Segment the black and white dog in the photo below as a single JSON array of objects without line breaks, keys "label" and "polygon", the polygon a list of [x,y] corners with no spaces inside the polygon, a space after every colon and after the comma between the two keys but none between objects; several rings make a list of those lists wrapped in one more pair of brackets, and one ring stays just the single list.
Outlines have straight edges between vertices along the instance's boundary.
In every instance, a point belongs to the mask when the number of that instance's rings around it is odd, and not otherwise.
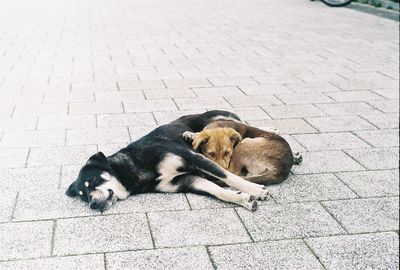
[{"label": "black and white dog", "polygon": [[[71,197],[79,196],[82,200],[89,203],[90,208],[101,211],[105,210],[118,200],[122,200],[131,195],[148,192],[189,192],[210,195],[225,201],[238,204],[252,211],[257,208],[257,200],[265,200],[268,194],[265,186],[249,182],[231,173],[192,149],[191,145],[181,136],[185,131],[198,132],[211,122],[218,120],[225,120],[240,121],[238,116],[230,112],[213,110],[202,114],[184,116],[168,124],[159,127],[140,139],[130,144],[116,153],[108,157],[101,152],[93,155],[81,169],[77,178],[69,187],[65,194]],[[237,191],[222,188],[212,181],[221,180]]]}]

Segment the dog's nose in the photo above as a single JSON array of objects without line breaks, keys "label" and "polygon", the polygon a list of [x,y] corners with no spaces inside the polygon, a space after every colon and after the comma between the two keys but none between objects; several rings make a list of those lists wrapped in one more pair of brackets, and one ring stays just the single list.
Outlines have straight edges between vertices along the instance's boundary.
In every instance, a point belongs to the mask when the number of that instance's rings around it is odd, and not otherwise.
[{"label": "dog's nose", "polygon": [[91,209],[96,210],[98,209],[99,205],[97,202],[98,201],[93,201],[95,200],[91,201],[90,205],[89,205]]}]

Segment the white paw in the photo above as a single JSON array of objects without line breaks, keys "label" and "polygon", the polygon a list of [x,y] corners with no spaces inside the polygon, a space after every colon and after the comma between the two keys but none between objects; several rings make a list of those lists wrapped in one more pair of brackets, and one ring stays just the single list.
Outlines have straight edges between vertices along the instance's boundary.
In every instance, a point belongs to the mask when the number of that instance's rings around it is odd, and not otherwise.
[{"label": "white paw", "polygon": [[258,194],[255,194],[256,199],[259,200],[263,201],[266,200],[269,194],[269,192],[267,188],[268,187],[263,186],[262,187],[257,193]]},{"label": "white paw", "polygon": [[186,141],[191,142],[194,140],[194,133],[187,131],[183,133],[182,136]]},{"label": "white paw", "polygon": [[258,205],[257,201],[256,201],[254,196],[250,195],[247,195],[249,196],[246,196],[245,201],[243,205],[245,208],[251,211],[255,211],[256,210]]}]

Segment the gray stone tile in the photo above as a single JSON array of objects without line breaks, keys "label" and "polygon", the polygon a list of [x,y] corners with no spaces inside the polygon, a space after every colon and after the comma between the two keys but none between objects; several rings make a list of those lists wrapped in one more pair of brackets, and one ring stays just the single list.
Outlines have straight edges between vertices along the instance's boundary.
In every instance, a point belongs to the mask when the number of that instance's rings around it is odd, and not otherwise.
[{"label": "gray stone tile", "polygon": [[94,115],[46,115],[39,118],[37,129],[39,130],[52,129],[69,129],[90,128],[96,128],[96,120]]},{"label": "gray stone tile", "polygon": [[382,147],[399,146],[399,131],[398,129],[394,129],[392,130],[381,130],[365,131],[361,131],[355,132],[356,135],[366,141],[370,144],[376,147]]},{"label": "gray stone tile", "polygon": [[210,97],[206,98],[191,98],[179,99],[175,99],[175,101],[180,111],[181,110],[189,110],[208,109],[228,109],[232,107],[229,104],[224,98],[220,97],[215,97],[213,98]]},{"label": "gray stone tile", "polygon": [[79,164],[81,165],[70,165],[62,166],[61,171],[61,173],[60,188],[66,190],[72,182],[76,179],[80,170],[84,164]]},{"label": "gray stone tile", "polygon": [[286,86],[295,92],[298,93],[327,92],[338,91],[339,89],[335,86],[331,84],[327,81],[316,81],[314,82],[308,82],[304,84],[294,83],[295,84],[290,83]]},{"label": "gray stone tile", "polygon": [[147,212],[161,211],[182,210],[189,210],[190,208],[184,194],[157,193],[149,193],[143,194],[134,195],[125,200],[118,202],[109,209],[107,210],[107,214],[122,213]]},{"label": "gray stone tile", "polygon": [[212,85],[219,87],[217,86],[230,86],[249,85],[260,85],[255,80],[250,77],[215,77],[207,79],[212,83]]},{"label": "gray stone tile", "polygon": [[205,248],[203,247],[190,247],[188,248],[162,249],[137,251],[131,252],[123,252],[108,254],[106,255],[107,269],[111,270],[136,269],[152,269],[156,270],[161,269],[179,269],[184,270],[188,269],[209,270],[213,269],[212,265]]},{"label": "gray stone tile", "polygon": [[257,127],[261,129],[277,128],[279,130],[280,134],[288,134],[309,133],[313,133],[317,132],[317,130],[305,121],[302,119],[278,119],[274,120],[255,120],[247,121],[249,124]]},{"label": "gray stone tile", "polygon": [[369,101],[368,103],[378,109],[384,112],[385,113],[398,113],[399,111],[399,99],[396,99],[392,100],[379,100]]},{"label": "gray stone tile", "polygon": [[257,107],[247,107],[239,108],[241,107],[237,107],[233,109],[229,109],[229,111],[234,113],[238,115],[242,121],[255,120],[260,120],[271,119],[261,108]]},{"label": "gray stone tile", "polygon": [[375,198],[359,199],[339,201],[323,202],[324,207],[340,222],[349,233],[354,233],[375,232],[393,230],[398,230],[399,226],[399,197],[391,197],[389,198]]},{"label": "gray stone tile", "polygon": [[124,102],[124,108],[126,112],[143,112],[162,111],[173,111],[177,110],[176,106],[172,100],[173,99],[157,99],[155,100],[149,100],[134,102]]},{"label": "gray stone tile", "polygon": [[96,145],[85,145],[83,146],[52,147],[36,148],[32,148],[29,155],[27,163],[27,167],[44,166],[68,165],[79,164],[84,164],[90,156],[97,152],[97,148]]},{"label": "gray stone tile", "polygon": [[237,209],[240,216],[249,232],[255,241],[274,240],[296,238],[301,238],[311,236],[323,236],[341,234],[345,232],[340,226],[319,203],[292,203],[294,204],[276,205],[269,205],[265,207],[260,207],[254,212],[247,211],[244,209],[239,208]]},{"label": "gray stone tile", "polygon": [[225,96],[223,97],[237,96],[241,97],[246,95],[237,87],[231,86],[227,86],[225,87],[204,88],[193,88],[193,90],[196,95],[197,96],[201,98],[206,98],[215,97],[220,96],[218,97]]},{"label": "gray stone tile", "polygon": [[307,134],[293,135],[293,138],[300,142],[300,143],[310,151],[323,150],[336,150],[341,149],[364,148],[369,148],[370,146],[362,140],[356,136],[348,132],[341,132],[337,133],[329,133],[311,134]]},{"label": "gray stone tile", "polygon": [[152,114],[150,113],[131,113],[127,114],[113,114],[97,115],[97,123],[98,127],[118,127],[124,126],[147,125],[155,125],[156,123]]},{"label": "gray stone tile", "polygon": [[17,193],[13,192],[4,192],[4,190],[3,189],[3,194],[0,199],[0,222],[6,222],[10,220],[11,220],[12,215],[15,203],[16,197],[17,197]]},{"label": "gray stone tile", "polygon": [[[148,228],[145,214],[127,214],[125,215],[116,215],[66,219],[58,220],[57,223],[54,242],[54,254],[59,255],[66,255],[105,252],[144,249],[152,248],[152,243],[149,228]],[[72,246],[71,243],[80,243]]]},{"label": "gray stone tile", "polygon": [[74,102],[93,102],[94,100],[94,93],[92,92],[69,92],[67,93],[45,93],[43,98],[43,102],[44,104],[51,103]]},{"label": "gray stone tile", "polygon": [[277,94],[276,96],[282,101],[286,104],[299,104],[318,103],[325,103],[334,102],[334,100],[325,95],[321,93],[293,93],[289,94]]},{"label": "gray stone tile", "polygon": [[71,198],[65,195],[65,189],[59,189],[61,190],[48,191],[50,190],[42,191],[37,191],[33,193],[28,190],[21,191],[19,194],[14,214],[13,220],[19,221],[42,220],[72,217],[87,216],[98,215],[99,213],[92,210],[87,206],[89,205],[77,198]]},{"label": "gray stone tile", "polygon": [[191,110],[175,111],[167,111],[153,112],[153,114],[158,124],[161,125],[166,124],[175,120],[182,116],[191,114],[195,114],[202,113],[206,112],[206,109],[199,109],[195,110]]},{"label": "gray stone tile", "polygon": [[282,105],[283,103],[274,96],[272,95],[252,95],[254,96],[233,97],[227,97],[226,100],[234,107],[251,107],[257,106],[278,105]]},{"label": "gray stone tile", "polygon": [[298,166],[292,167],[292,171],[296,174],[324,173],[331,172],[354,171],[359,171],[364,169],[361,165],[352,159],[344,153],[340,151],[318,151],[314,152],[303,152],[303,162]]},{"label": "gray stone tile", "polygon": [[279,203],[300,202],[315,201],[332,200],[350,198],[357,198],[357,195],[353,192],[336,177],[331,174],[317,174],[315,175],[292,175],[286,180],[282,184],[269,187],[269,190],[274,199]]},{"label": "gray stone tile", "polygon": [[122,113],[123,111],[122,103],[117,101],[112,101],[114,102],[100,102],[70,103],[69,106],[69,114],[73,115],[82,114],[96,114],[117,113]]},{"label": "gray stone tile", "polygon": [[152,89],[158,89],[165,88],[165,87],[164,83],[160,80],[142,80],[140,81],[130,80],[128,81],[118,81],[118,86],[120,90],[133,90]]},{"label": "gray stone tile", "polygon": [[275,119],[290,118],[297,118],[317,116],[326,116],[326,114],[314,105],[312,104],[293,104],[295,105],[273,106],[264,106],[263,108],[271,117]]},{"label": "gray stone tile", "polygon": [[399,99],[399,86],[392,88],[371,89],[371,91],[388,99]]},{"label": "gray stone tile", "polygon": [[8,132],[4,133],[2,140],[0,142],[0,148],[28,147],[56,146],[63,146],[65,143],[65,131],[49,131],[30,131],[12,132]]},{"label": "gray stone tile", "polygon": [[337,173],[336,175],[344,182],[355,192],[362,197],[393,196],[399,195],[399,174],[398,170],[389,170],[387,171],[375,171],[355,172],[351,172]]},{"label": "gray stone tile", "polygon": [[284,138],[289,144],[291,148],[293,153],[299,152],[302,153],[307,151],[303,146],[290,135],[281,135],[283,134],[279,135]]},{"label": "gray stone tile", "polygon": [[381,129],[394,129],[399,128],[399,114],[397,113],[388,113],[386,114],[372,114],[362,115],[362,117],[366,119],[373,124]]},{"label": "gray stone tile", "polygon": [[246,85],[242,84],[238,86],[245,94],[250,96],[254,95],[258,95],[260,96],[264,95],[279,94],[293,93],[293,91],[285,85],[283,84],[273,84],[253,85]]},{"label": "gray stone tile", "polygon": [[280,241],[266,242],[250,244],[239,244],[224,246],[215,246],[209,247],[210,253],[217,268],[222,270],[241,269],[316,269],[324,269],[307,247],[301,240],[292,240],[290,241],[284,240]]},{"label": "gray stone tile", "polygon": [[150,100],[153,99],[160,99],[181,98],[192,98],[196,97],[196,96],[192,89],[182,88],[179,89],[173,88],[164,89],[166,88],[162,89],[157,89],[143,90],[145,97]]},{"label": "gray stone tile", "polygon": [[388,233],[365,234],[359,235],[352,235],[325,237],[306,239],[307,244],[309,245],[319,259],[328,270],[334,269],[351,270],[355,269],[360,270],[394,270],[399,268],[399,239],[398,234],[390,232]]},{"label": "gray stone tile", "polygon": [[2,232],[0,235],[0,260],[23,259],[47,256],[51,255],[50,254],[53,222],[49,221],[43,221],[39,222],[10,223],[0,224],[0,231]]},{"label": "gray stone tile", "polygon": [[28,153],[28,149],[24,148],[18,149],[20,148],[14,148],[10,149],[1,149],[0,154],[0,168],[13,168],[24,167],[27,159]]},{"label": "gray stone tile", "polygon": [[391,169],[398,168],[399,164],[398,165],[399,157],[399,148],[374,148],[372,149],[358,149],[346,150],[347,155],[348,154],[368,169],[372,170],[377,169]]},{"label": "gray stone tile", "polygon": [[104,128],[88,129],[67,130],[67,145],[74,145],[97,144],[103,144],[112,143],[125,142],[130,141],[128,130],[126,127],[106,127],[108,128],[102,127]]},{"label": "gray stone tile", "polygon": [[357,116],[336,116],[334,117],[319,117],[307,118],[305,120],[320,131],[325,132],[349,131],[364,130],[372,130],[377,128],[371,124],[363,119]]},{"label": "gray stone tile", "polygon": [[36,117],[16,117],[12,118],[8,118],[4,119],[0,118],[0,132],[20,131],[31,130],[35,130],[37,121]]},{"label": "gray stone tile", "polygon": [[185,88],[204,87],[210,87],[211,85],[207,79],[200,78],[198,79],[165,79],[163,80],[167,87],[168,88]]},{"label": "gray stone tile", "polygon": [[340,102],[361,101],[375,100],[379,100],[383,99],[382,97],[370,91],[366,90],[361,90],[363,91],[344,91],[332,92],[324,93],[328,96],[335,100]]},{"label": "gray stone tile", "polygon": [[50,115],[66,115],[68,110],[68,103],[64,102],[62,103],[40,104],[29,103],[27,104],[17,104],[14,111],[13,116],[18,117],[26,117]]},{"label": "gray stone tile", "polygon": [[202,245],[223,244],[249,242],[250,239],[236,214],[233,209],[213,209],[211,210],[197,210],[187,211],[165,212],[149,213],[148,215],[152,232],[155,242],[156,247],[175,247],[191,245]]},{"label": "gray stone tile", "polygon": [[356,115],[361,114],[378,113],[379,111],[375,108],[363,102],[350,102],[346,103],[336,103],[318,104],[314,105],[318,107],[326,113],[331,116],[335,116]]},{"label": "gray stone tile", "polygon": [[47,269],[61,269],[65,270],[88,269],[104,269],[104,259],[102,254],[96,254],[94,255],[85,255],[73,256],[59,257],[55,257],[36,259],[24,260],[12,261],[0,262],[0,268],[4,270],[13,270],[17,269],[21,270],[40,269],[44,270]]},{"label": "gray stone tile", "polygon": [[131,139],[131,141],[135,141],[139,139],[153,130],[158,126],[132,126],[134,127],[129,127],[129,132]]},{"label": "gray stone tile", "polygon": [[139,91],[117,91],[97,92],[95,94],[96,102],[107,102],[111,101],[115,102],[119,101],[120,102],[136,102],[145,100],[145,98],[142,92],[142,91],[137,90]]},{"label": "gray stone tile", "polygon": [[34,193],[34,192],[42,190],[55,190],[58,186],[60,172],[60,168],[56,167],[38,167],[36,168],[26,168],[0,169],[0,174],[2,177],[2,179],[7,179],[7,181],[0,181],[0,188],[3,190],[15,191],[28,190]]}]

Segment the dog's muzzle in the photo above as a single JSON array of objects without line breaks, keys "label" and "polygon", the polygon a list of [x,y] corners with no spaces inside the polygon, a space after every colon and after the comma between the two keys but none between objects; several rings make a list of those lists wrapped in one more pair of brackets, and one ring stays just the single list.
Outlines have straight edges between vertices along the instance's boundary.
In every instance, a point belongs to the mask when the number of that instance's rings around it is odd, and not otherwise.
[{"label": "dog's muzzle", "polygon": [[114,197],[114,193],[110,188],[108,191],[109,195],[105,198],[92,198],[92,199],[89,204],[89,207],[94,210],[102,212],[110,207],[114,201],[115,195]]}]

